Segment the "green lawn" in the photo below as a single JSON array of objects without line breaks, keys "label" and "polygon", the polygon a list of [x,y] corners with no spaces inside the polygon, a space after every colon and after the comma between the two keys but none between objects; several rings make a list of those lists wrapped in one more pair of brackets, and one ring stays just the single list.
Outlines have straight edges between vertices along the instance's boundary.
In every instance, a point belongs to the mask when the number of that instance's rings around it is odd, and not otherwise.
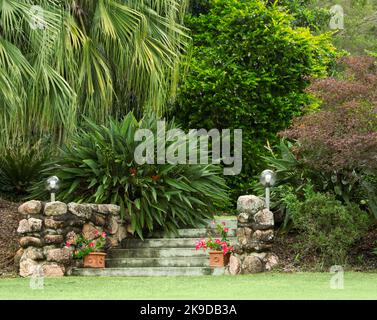
[{"label": "green lawn", "polygon": [[29,285],[30,279],[12,278],[6,278],[0,279],[0,299],[377,299],[377,273],[362,273],[346,272],[344,279],[344,289],[330,289],[330,283],[331,273],[266,273],[254,275],[234,276],[173,277],[116,277],[112,278],[98,277],[77,277],[51,278],[45,279],[45,287],[41,290],[31,289]]}]

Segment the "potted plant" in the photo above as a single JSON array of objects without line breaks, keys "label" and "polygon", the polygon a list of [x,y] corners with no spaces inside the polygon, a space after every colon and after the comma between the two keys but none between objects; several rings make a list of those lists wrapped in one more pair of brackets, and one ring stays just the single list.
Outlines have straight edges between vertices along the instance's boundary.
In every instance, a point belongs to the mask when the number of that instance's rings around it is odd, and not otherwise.
[{"label": "potted plant", "polygon": [[74,259],[79,259],[83,258],[83,266],[86,268],[105,268],[105,261],[106,253],[102,251],[105,244],[106,237],[106,233],[104,232],[100,235],[98,230],[96,230],[95,233],[96,238],[91,240],[86,238],[84,235],[79,235],[76,240],[74,244],[67,242],[66,245],[68,246],[75,245],[75,249],[73,255]]},{"label": "potted plant", "polygon": [[[230,255],[233,250],[233,248],[230,244],[228,237],[229,228],[226,227],[224,222],[221,224],[216,224],[216,229],[221,236],[221,239],[215,239],[211,236],[206,239],[202,239],[197,241],[195,245],[196,250],[202,249],[205,250],[209,249],[210,267],[222,267],[226,266],[229,262]],[[215,224],[213,221],[212,224]]]}]

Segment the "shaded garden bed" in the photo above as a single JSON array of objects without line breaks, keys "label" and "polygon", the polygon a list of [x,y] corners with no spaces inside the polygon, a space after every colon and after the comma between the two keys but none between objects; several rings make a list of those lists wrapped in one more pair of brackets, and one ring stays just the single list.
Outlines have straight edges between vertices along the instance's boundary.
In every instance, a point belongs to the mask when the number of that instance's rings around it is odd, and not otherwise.
[{"label": "shaded garden bed", "polygon": [[0,198],[0,276],[12,274],[16,272],[14,264],[14,256],[19,247],[17,229],[19,220],[21,219],[19,214],[17,210],[19,204],[7,201]]},{"label": "shaded garden bed", "polygon": [[[274,244],[272,251],[279,257],[279,266],[278,271],[287,272],[310,271],[327,271],[329,270],[328,266],[324,266],[319,254],[315,252],[310,252],[304,253],[297,247],[298,241],[298,235],[294,233],[290,233],[282,234],[276,233]],[[373,248],[377,247],[377,229],[375,225],[358,241],[354,244],[348,255],[346,270],[361,271],[377,271],[377,255],[372,252]]]}]

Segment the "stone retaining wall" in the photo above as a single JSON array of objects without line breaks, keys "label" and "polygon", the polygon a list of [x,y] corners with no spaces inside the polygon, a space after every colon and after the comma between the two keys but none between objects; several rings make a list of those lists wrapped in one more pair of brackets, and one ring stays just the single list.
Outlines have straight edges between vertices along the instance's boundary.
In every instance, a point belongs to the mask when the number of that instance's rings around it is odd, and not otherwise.
[{"label": "stone retaining wall", "polygon": [[231,275],[254,273],[270,270],[278,264],[278,257],[271,252],[274,236],[274,217],[272,212],[266,209],[264,200],[253,195],[246,195],[238,198],[237,205],[237,211],[239,212],[236,232],[237,238],[237,243],[234,247],[234,253],[230,258],[230,262],[228,267],[228,271]]},{"label": "stone retaining wall", "polygon": [[105,232],[108,234],[105,248],[109,248],[118,246],[121,240],[127,237],[128,232],[132,232],[128,223],[122,223],[119,214],[120,209],[119,206],[102,204],[98,205],[94,204],[83,204],[71,203],[67,204],[58,201],[44,203],[40,201],[32,200],[21,205],[18,210],[25,217],[19,223],[17,231],[21,236],[19,241],[21,248],[16,252],[15,261],[19,268],[19,272],[20,276],[25,277],[32,275],[38,267],[43,271],[44,276],[62,276],[70,273],[72,267],[80,266],[81,260],[72,260],[73,247],[67,247],[66,242],[74,243],[78,234],[83,233],[86,238],[93,239],[97,237],[94,231]]},{"label": "stone retaining wall", "polygon": [[[57,201],[44,203],[40,201],[32,200],[21,205],[18,210],[25,217],[19,223],[18,232],[21,236],[19,241],[21,248],[16,252],[15,261],[19,268],[19,274],[23,277],[31,276],[37,269],[42,271],[44,276],[62,276],[70,273],[73,267],[80,267],[81,260],[72,260],[73,246],[66,246],[66,242],[74,244],[78,234],[82,234],[89,239],[96,239],[96,229],[101,234],[104,230],[108,235],[104,249],[108,249],[119,246],[120,242],[132,233],[129,222],[121,222],[119,206],[102,204],[89,204],[65,203]],[[237,238],[237,243],[234,247],[234,253],[230,258],[230,262],[226,272],[233,275],[269,271],[278,264],[278,257],[271,252],[274,236],[274,220],[273,213],[265,208],[264,200],[252,195],[240,196],[237,203],[237,209],[239,213],[236,232]]]}]

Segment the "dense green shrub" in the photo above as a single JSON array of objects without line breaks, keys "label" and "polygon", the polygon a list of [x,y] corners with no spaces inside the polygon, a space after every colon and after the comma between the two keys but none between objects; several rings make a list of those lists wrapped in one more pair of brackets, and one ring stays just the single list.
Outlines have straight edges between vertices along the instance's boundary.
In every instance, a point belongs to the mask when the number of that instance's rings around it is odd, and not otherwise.
[{"label": "dense green shrub", "polygon": [[19,200],[28,195],[28,188],[29,188],[40,179],[42,168],[48,157],[48,153],[44,147],[38,142],[31,146],[21,143],[16,144],[11,147],[7,147],[0,152],[0,193],[3,197],[15,200]]},{"label": "dense green shrub", "polygon": [[181,84],[174,114],[185,128],[216,128],[243,129],[243,169],[241,175],[227,178],[228,183],[232,190],[232,195],[235,199],[239,194],[249,192],[253,181],[252,177],[261,170],[263,161],[260,156],[267,141],[275,141],[277,132],[288,126],[293,116],[300,115],[304,108],[310,108],[311,98],[304,90],[309,84],[308,77],[322,76],[326,74],[326,66],[332,61],[334,50],[327,35],[313,36],[308,29],[292,27],[292,17],[280,7],[276,5],[267,5],[265,1],[247,0],[249,1],[227,0],[225,1],[210,1],[211,7],[208,13],[186,18],[188,26],[192,29],[193,45],[191,57],[188,62],[189,73]]},{"label": "dense green shrub", "polygon": [[320,255],[325,265],[345,263],[348,250],[357,239],[361,237],[366,230],[369,223],[368,214],[364,211],[360,210],[358,206],[354,204],[343,205],[340,201],[336,200],[333,195],[314,192],[309,184],[305,187],[304,200],[299,200],[296,194],[292,192],[288,194],[283,198],[293,222],[293,227],[300,231],[299,236],[300,242],[298,245],[302,250],[304,254],[308,254],[315,253]]},{"label": "dense green shrub", "polygon": [[[147,116],[140,121],[136,120],[131,112],[121,122],[111,121],[109,126],[99,126],[87,120],[86,126],[73,137],[72,144],[63,148],[56,162],[45,170],[45,175],[57,175],[61,180],[61,190],[58,195],[59,200],[80,202],[111,203],[121,205],[121,214],[130,220],[135,231],[141,238],[145,230],[150,231],[159,228],[169,231],[173,231],[182,226],[196,226],[205,220],[213,217],[216,207],[226,205],[228,200],[225,183],[222,177],[218,175],[221,169],[213,165],[157,164],[147,164],[139,165],[135,162],[134,153],[138,143],[134,141],[136,130],[140,128],[151,130],[154,134],[156,153],[157,139],[157,119],[153,116]],[[35,188],[33,197],[44,195],[42,182]],[[174,123],[166,123],[166,130],[174,128]],[[175,142],[166,142],[167,149]]]},{"label": "dense green shrub", "polygon": [[336,1],[330,0],[316,0],[315,5],[319,8],[330,9],[334,4],[341,5],[344,11],[344,29],[336,32],[333,37],[333,41],[337,48],[344,50],[346,50],[352,54],[357,55],[364,54],[366,50],[376,50],[377,46],[376,36],[377,26],[377,1],[373,0],[340,0]]},{"label": "dense green shrub", "polygon": [[[333,195],[344,204],[354,203],[364,210],[369,211],[377,218],[377,180],[374,175],[353,171],[352,175],[340,174],[342,172],[317,170],[307,164],[306,159],[297,155],[296,151],[299,147],[298,143],[294,143],[282,139],[278,145],[273,148],[269,148],[269,155],[262,157],[266,161],[267,167],[275,171],[277,175],[277,181],[275,185],[271,190],[271,208],[283,217],[281,231],[288,231],[291,226],[291,218],[286,208],[286,204],[282,199],[292,190],[301,200],[304,196],[304,187],[310,184],[316,192],[329,193]],[[253,187],[253,192],[263,197],[265,191],[264,187],[259,183]]]},{"label": "dense green shrub", "polygon": [[314,31],[319,31],[327,27],[331,17],[330,11],[328,9],[318,5],[318,0],[268,0],[273,4],[277,3],[279,5],[287,8],[290,13],[294,16],[293,25],[303,27],[308,27]]}]

